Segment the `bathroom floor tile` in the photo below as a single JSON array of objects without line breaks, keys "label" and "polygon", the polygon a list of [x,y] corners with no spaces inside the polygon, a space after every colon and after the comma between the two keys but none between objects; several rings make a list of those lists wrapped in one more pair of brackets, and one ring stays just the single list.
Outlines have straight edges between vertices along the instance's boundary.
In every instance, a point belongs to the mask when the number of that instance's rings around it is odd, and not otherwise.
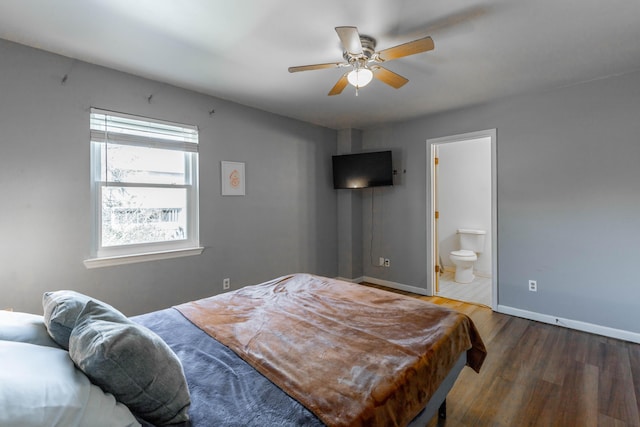
[{"label": "bathroom floor tile", "polygon": [[492,282],[490,278],[476,276],[472,282],[467,284],[458,283],[454,281],[454,272],[447,271],[440,277],[439,284],[439,291],[436,295],[446,298],[479,304],[491,307],[491,294]]}]

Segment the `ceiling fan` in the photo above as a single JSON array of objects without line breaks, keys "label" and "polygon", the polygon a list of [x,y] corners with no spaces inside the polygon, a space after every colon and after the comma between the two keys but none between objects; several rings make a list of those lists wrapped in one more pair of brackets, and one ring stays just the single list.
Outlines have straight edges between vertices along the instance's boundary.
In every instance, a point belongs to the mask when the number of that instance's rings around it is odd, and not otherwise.
[{"label": "ceiling fan", "polygon": [[397,89],[406,84],[410,80],[379,65],[384,62],[424,52],[434,49],[434,44],[431,37],[426,37],[379,51],[375,51],[376,40],[370,36],[360,35],[356,27],[348,26],[335,27],[344,49],[343,56],[346,61],[289,67],[288,71],[292,73],[296,72],[330,68],[352,68],[342,76],[328,94],[330,96],[340,94],[349,83],[356,87],[356,96],[358,89],[367,85],[374,77],[379,80]]}]

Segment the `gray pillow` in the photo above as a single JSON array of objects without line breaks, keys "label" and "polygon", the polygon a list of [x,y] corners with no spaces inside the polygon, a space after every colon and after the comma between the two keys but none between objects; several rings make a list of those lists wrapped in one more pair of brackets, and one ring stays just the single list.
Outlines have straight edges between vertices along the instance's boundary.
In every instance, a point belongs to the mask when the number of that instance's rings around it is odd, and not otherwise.
[{"label": "gray pillow", "polygon": [[105,313],[110,312],[113,320],[127,320],[125,316],[114,308],[103,302],[91,298],[83,294],[74,291],[66,290],[51,292],[45,292],[43,296],[44,321],[49,334],[59,345],[65,349],[69,349],[69,339],[71,332],[75,326],[78,317],[85,307],[88,301],[93,301],[97,304],[105,308]]},{"label": "gray pillow", "polygon": [[107,308],[93,301],[88,301],[79,316],[70,336],[69,353],[74,362],[91,380],[95,384],[114,396],[142,418],[157,425],[165,425],[187,421],[190,402],[189,392],[180,361],[164,341],[153,332],[142,326],[127,319],[123,321],[114,318]]}]

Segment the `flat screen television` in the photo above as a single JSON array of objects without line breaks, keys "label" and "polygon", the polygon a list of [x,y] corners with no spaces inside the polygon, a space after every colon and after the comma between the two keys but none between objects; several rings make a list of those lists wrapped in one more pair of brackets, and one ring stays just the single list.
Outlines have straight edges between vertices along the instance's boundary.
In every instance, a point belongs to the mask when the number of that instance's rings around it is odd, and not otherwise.
[{"label": "flat screen television", "polygon": [[382,151],[380,152],[371,152],[341,155],[332,156],[333,172],[333,181],[335,189],[352,189],[393,185],[392,151]]}]

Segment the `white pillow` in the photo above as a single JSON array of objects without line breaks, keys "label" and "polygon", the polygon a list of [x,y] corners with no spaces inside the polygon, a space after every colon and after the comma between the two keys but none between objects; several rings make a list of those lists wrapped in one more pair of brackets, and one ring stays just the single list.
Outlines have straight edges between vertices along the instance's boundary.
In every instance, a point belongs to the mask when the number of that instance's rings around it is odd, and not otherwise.
[{"label": "white pillow", "polygon": [[0,340],[13,341],[21,342],[60,348],[56,342],[49,336],[45,325],[43,316],[33,314],[0,310]]},{"label": "white pillow", "polygon": [[92,384],[86,376],[75,367],[67,352],[61,349],[12,341],[0,341],[0,426],[42,427],[56,425],[72,427],[89,426],[94,427],[141,426],[126,406],[116,401],[112,395],[104,392],[97,386]]}]

